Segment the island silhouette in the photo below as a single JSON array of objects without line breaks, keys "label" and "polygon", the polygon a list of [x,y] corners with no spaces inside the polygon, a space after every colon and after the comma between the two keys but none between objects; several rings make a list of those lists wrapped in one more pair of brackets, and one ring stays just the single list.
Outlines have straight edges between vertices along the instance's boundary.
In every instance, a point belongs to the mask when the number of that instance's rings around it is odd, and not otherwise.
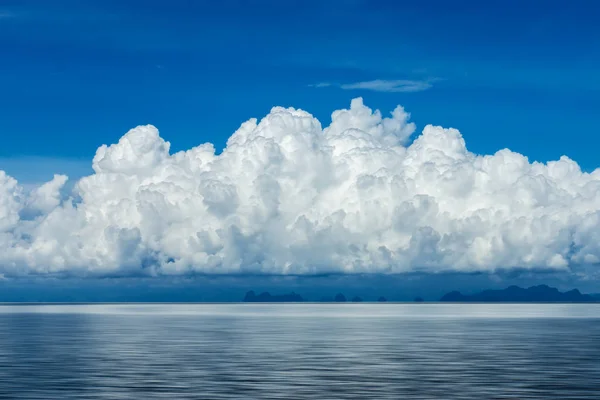
[{"label": "island silhouette", "polygon": [[[513,285],[503,289],[490,289],[471,294],[464,294],[459,291],[451,291],[440,298],[438,302],[450,302],[465,303],[470,302],[489,303],[585,303],[600,302],[600,296],[593,294],[583,294],[577,289],[561,292],[556,288],[543,284],[526,288]],[[259,294],[250,289],[246,294],[242,302],[259,302],[272,303],[316,301],[309,300],[294,292],[274,295],[266,291]],[[322,296],[316,302],[338,303],[355,302],[364,302],[363,298],[358,295],[348,298],[342,293],[338,293],[334,296]],[[387,297],[381,296],[376,299],[365,301],[369,302],[388,302]],[[412,301],[416,303],[421,303],[426,301],[418,295]]]},{"label": "island silhouette", "polygon": [[334,301],[337,302],[345,302],[347,301],[345,296],[343,294],[339,293],[334,297]]},{"label": "island silhouette", "polygon": [[505,289],[497,290],[485,290],[481,292],[469,295],[465,295],[458,291],[453,291],[446,294],[440,299],[440,302],[481,302],[485,303],[494,302],[521,302],[525,303],[530,302],[539,302],[544,303],[548,302],[563,303],[586,303],[599,301],[598,299],[591,295],[581,293],[577,288],[566,292],[561,292],[556,288],[550,287],[546,285],[539,285],[526,288],[512,285]]},{"label": "island silhouette", "polygon": [[301,302],[305,300],[300,295],[293,292],[289,294],[277,295],[272,295],[268,292],[263,292],[258,295],[257,296],[253,290],[247,292],[243,300],[245,302]]}]

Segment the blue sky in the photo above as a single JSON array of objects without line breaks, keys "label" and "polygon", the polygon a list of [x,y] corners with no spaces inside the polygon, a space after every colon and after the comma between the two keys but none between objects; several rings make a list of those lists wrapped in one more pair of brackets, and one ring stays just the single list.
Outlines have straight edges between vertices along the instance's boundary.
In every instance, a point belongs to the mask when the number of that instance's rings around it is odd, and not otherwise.
[{"label": "blue sky", "polygon": [[[253,117],[261,118],[277,105],[306,109],[327,126],[332,111],[348,107],[352,98],[361,96],[368,106],[387,113],[400,103],[410,113],[419,133],[427,123],[460,129],[471,152],[489,155],[505,147],[529,157],[529,161],[550,161],[566,154],[588,172],[598,167],[598,110],[600,106],[600,2],[583,0],[565,1],[541,0],[489,2],[479,1],[284,0],[223,0],[219,1],[163,0],[0,0],[0,168],[26,185],[49,180],[54,173],[64,173],[75,179],[91,173],[91,160],[99,145],[114,143],[128,130],[140,124],[154,124],[175,152],[211,141],[219,151],[241,123]],[[488,287],[547,282],[567,290],[575,285],[588,292],[600,292],[594,273],[577,275],[575,270],[553,275],[476,275],[429,276],[415,282],[403,276],[388,280],[377,275],[367,282],[362,277],[330,278],[322,287],[318,277],[287,281],[283,278],[242,278],[234,282],[203,277],[184,285],[191,294],[200,284],[212,300],[237,299],[248,289],[277,291],[280,286],[319,297],[350,286],[358,296],[386,296],[404,301],[420,294],[431,300],[452,289],[479,290]],[[88,284],[43,281],[51,298],[71,284],[77,299]],[[40,280],[21,287],[0,279],[0,285],[28,298],[38,290]],[[90,284],[101,294],[117,286],[116,292],[127,292],[129,283],[109,281]],[[134,296],[147,290],[144,282],[132,285]],[[165,280],[166,287],[181,287],[181,281]]]},{"label": "blue sky", "polygon": [[[489,154],[506,147],[543,162],[567,154],[588,171],[598,166],[595,149],[600,141],[596,133],[597,111],[600,104],[600,29],[596,28],[600,4],[593,1],[514,1],[492,2],[470,1],[241,1],[173,1],[91,0],[85,1],[5,0],[0,3],[0,133],[0,168],[27,182],[49,178],[54,171],[77,176],[87,173],[94,151],[101,143],[112,143],[134,125],[150,123],[156,125],[175,151],[209,141],[221,148],[240,123],[251,117],[263,117],[274,104],[304,108],[326,123],[332,110],[347,107],[351,98],[362,95],[368,105],[390,112],[397,103],[406,107],[420,130],[427,123],[460,128],[471,151]],[[380,91],[350,87],[373,80],[408,81],[415,91]],[[389,83],[379,86],[380,90],[394,88]]]}]

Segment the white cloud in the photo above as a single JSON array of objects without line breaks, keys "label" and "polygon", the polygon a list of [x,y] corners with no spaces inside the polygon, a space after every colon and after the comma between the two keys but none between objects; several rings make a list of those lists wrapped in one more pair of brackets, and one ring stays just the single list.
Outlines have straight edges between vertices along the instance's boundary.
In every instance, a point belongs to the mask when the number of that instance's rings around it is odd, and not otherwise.
[{"label": "white cloud", "polygon": [[360,82],[340,85],[341,88],[346,90],[359,89],[386,92],[417,92],[426,90],[431,88],[433,84],[429,81],[409,80],[373,80],[371,81]]},{"label": "white cloud", "polygon": [[321,83],[311,84],[310,83],[309,87],[313,87],[317,88],[328,87],[332,86],[334,84],[327,82],[319,82]]},{"label": "white cloud", "polygon": [[574,265],[592,266],[600,261],[600,170],[584,174],[575,162],[565,157],[547,164],[530,163],[525,156],[506,150],[483,156],[468,152],[459,131],[428,125],[410,145],[406,145],[415,128],[402,106],[395,109],[389,118],[366,107],[360,98],[353,100],[350,109],[333,111],[331,124],[324,128],[309,112],[276,106],[263,120],[248,120],[229,138],[226,149],[218,156],[210,143],[170,155],[170,146],[153,126],[140,126],[126,133],[117,144],[100,146],[92,162],[94,173],[76,182],[73,197],[60,200],[66,176],[58,175],[42,187],[30,191],[0,171],[0,273],[6,276],[27,274],[130,275],[138,274],[239,273],[309,274],[330,272],[487,271],[503,268],[562,270]]},{"label": "white cloud", "polygon": [[434,81],[433,79],[427,80],[382,80],[378,79],[369,81],[339,84],[337,83],[325,82],[309,85],[309,86],[318,88],[335,86],[345,90],[366,90],[382,92],[418,92],[430,89]]},{"label": "white cloud", "polygon": [[23,156],[7,157],[0,156],[0,168],[4,169],[6,173],[10,174],[13,178],[17,179],[21,185],[25,184],[26,186],[35,185],[39,185],[52,178],[55,173],[67,175],[72,179],[88,175],[93,172],[89,160],[62,158]]}]

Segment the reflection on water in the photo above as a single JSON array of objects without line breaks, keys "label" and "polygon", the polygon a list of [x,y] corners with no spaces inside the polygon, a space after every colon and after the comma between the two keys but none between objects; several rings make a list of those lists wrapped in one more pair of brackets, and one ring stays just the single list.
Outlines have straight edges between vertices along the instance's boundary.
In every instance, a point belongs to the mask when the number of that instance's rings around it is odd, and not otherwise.
[{"label": "reflection on water", "polygon": [[327,305],[323,304],[249,304],[203,305],[80,305],[0,306],[0,398],[23,399],[402,399],[600,399],[600,305],[354,304]]}]

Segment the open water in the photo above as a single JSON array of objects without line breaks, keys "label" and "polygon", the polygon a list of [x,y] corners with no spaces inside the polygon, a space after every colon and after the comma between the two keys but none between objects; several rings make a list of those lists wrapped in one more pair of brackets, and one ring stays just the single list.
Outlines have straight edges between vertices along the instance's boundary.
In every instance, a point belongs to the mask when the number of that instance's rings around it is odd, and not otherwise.
[{"label": "open water", "polygon": [[395,399],[600,399],[600,305],[514,304],[135,304],[123,305],[0,305],[0,399]]}]

